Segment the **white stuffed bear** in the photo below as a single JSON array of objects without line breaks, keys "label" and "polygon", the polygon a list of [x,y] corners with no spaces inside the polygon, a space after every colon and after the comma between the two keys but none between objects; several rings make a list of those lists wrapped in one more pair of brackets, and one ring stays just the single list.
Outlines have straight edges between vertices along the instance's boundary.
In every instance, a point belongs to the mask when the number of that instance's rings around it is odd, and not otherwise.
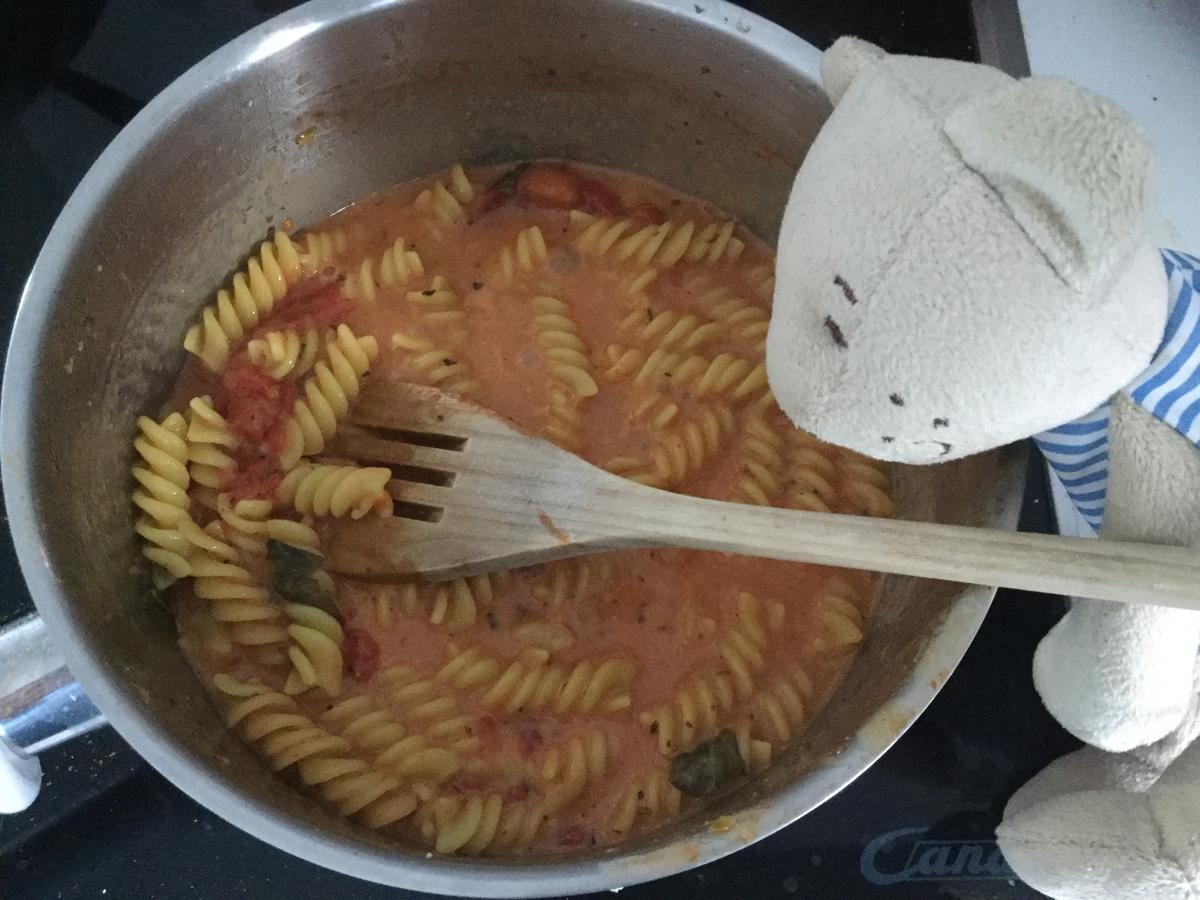
[{"label": "white stuffed bear", "polygon": [[[800,169],[781,227],[774,308],[766,364],[774,394],[797,427],[882,460],[935,464],[1036,435],[1087,519],[1103,523],[1101,537],[1200,546],[1200,350],[1200,263],[1184,254],[1160,252],[1148,238],[1153,150],[1125,115],[1107,101],[1058,78],[1013,79],[987,66],[891,55],[865,42],[843,37],[823,56],[822,79],[835,108]],[[1058,761],[1013,796],[997,836],[1010,865],[1030,884],[1057,898],[1200,897],[1200,749],[1197,707],[1200,613],[1078,600],[1041,643],[1034,659],[1034,681],[1046,705],[1065,727],[1092,746]]]}]

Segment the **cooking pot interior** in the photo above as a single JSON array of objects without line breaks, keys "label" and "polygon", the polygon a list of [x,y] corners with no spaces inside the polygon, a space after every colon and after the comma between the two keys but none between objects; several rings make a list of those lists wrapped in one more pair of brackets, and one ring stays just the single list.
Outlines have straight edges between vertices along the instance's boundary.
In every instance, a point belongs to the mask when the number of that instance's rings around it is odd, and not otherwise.
[{"label": "cooking pot interior", "polygon": [[[34,515],[12,527],[34,531],[45,550],[33,582],[39,604],[89,691],[143,754],[203,802],[276,843],[355,874],[432,890],[529,894],[615,885],[667,873],[736,847],[820,801],[883,749],[937,687],[908,691],[932,635],[941,636],[939,679],[955,664],[987,605],[990,591],[905,578],[889,578],[872,632],[849,676],[803,740],[762,776],[636,846],[575,855],[559,863],[426,861],[424,850],[409,850],[332,815],[275,777],[226,730],[179,652],[171,616],[136,588],[128,470],[133,419],[156,411],[184,358],[180,343],[185,328],[271,226],[316,221],[363,194],[455,162],[489,162],[528,157],[566,157],[633,170],[712,201],[773,242],[793,175],[830,107],[817,85],[817,51],[775,27],[722,3],[415,0],[388,5],[330,4],[306,7],[224,49],[174,86],[121,135],[68,208],[36,270],[26,302],[50,306],[40,330],[20,325],[9,365],[31,367],[28,397],[6,401],[31,409],[24,445]],[[900,517],[1012,526],[1019,459],[991,454],[948,465],[896,471]],[[726,812],[739,812],[745,831],[717,837],[697,823]],[[896,728],[855,735],[889,703]],[[840,767],[838,752],[850,746],[860,757]]]}]

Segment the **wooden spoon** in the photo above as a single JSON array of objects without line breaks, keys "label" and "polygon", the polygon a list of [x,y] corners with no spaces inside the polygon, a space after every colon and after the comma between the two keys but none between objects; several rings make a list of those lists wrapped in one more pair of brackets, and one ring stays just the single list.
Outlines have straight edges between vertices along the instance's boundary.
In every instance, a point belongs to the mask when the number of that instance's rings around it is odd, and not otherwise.
[{"label": "wooden spoon", "polygon": [[376,377],[369,381],[328,452],[334,456],[392,468],[388,490],[396,502],[394,516],[335,522],[331,533],[327,567],[343,575],[376,580],[419,577],[434,580],[523,566],[599,551],[662,546],[678,546],[1132,603],[1200,609],[1200,556],[1191,548],[996,531],[970,527],[780,509],[694,498],[637,484],[602,470],[544,440],[521,434],[492,413],[439,391]]}]

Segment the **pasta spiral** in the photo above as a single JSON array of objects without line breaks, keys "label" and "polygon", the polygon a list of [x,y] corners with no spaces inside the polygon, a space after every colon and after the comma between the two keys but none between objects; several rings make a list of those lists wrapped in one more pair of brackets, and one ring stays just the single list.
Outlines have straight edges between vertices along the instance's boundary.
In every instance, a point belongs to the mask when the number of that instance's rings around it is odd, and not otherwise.
[{"label": "pasta spiral", "polygon": [[465,751],[479,748],[479,740],[470,735],[468,727],[475,718],[469,714],[464,714],[455,696],[434,678],[421,678],[410,667],[398,666],[388,669],[376,676],[372,686],[383,694],[391,710],[407,722],[420,723],[421,730],[432,738],[452,742],[454,749]]},{"label": "pasta spiral", "polygon": [[775,283],[775,267],[773,263],[764,263],[750,269],[747,275],[747,282],[753,295],[769,304],[773,298]]},{"label": "pasta spiral", "polygon": [[[306,551],[317,556],[323,556],[318,536],[314,529],[305,522],[271,517],[273,502],[267,499],[247,499],[234,502],[228,494],[219,494],[217,502],[218,518],[205,529],[208,534],[226,542],[235,548],[241,559],[262,562],[268,557],[268,541],[278,541]],[[312,574],[322,592],[332,597],[336,591],[332,579],[322,568]]]},{"label": "pasta spiral", "polygon": [[629,690],[634,672],[632,664],[620,659],[609,659],[597,665],[585,660],[570,668],[547,665],[548,654],[545,650],[528,649],[510,663],[479,697],[479,702],[486,707],[510,713],[527,710],[550,709],[560,715],[568,713],[609,712],[625,708],[630,704]]},{"label": "pasta spiral", "polygon": [[420,256],[415,249],[410,248],[403,237],[399,237],[377,260],[368,258],[348,274],[344,283],[344,294],[353,299],[373,304],[380,291],[407,284],[414,277],[424,273],[424,267]]},{"label": "pasta spiral", "polygon": [[703,292],[699,298],[699,304],[712,319],[718,321],[731,339],[748,344],[760,357],[764,351],[770,318],[769,310],[735,295],[727,288],[722,287]]},{"label": "pasta spiral", "polygon": [[745,248],[745,243],[734,235],[734,223],[730,221],[699,228],[693,220],[681,224],[668,222],[658,225],[642,224],[633,219],[597,218],[580,211],[572,211],[571,222],[584,228],[575,241],[580,252],[589,255],[610,257],[619,262],[632,261],[641,265],[672,266],[681,261],[692,263],[713,263],[736,260]]},{"label": "pasta spiral", "polygon": [[812,648],[817,652],[842,652],[850,649],[863,640],[864,617],[857,603],[857,593],[848,581],[838,577],[830,579],[817,598],[816,609],[816,620],[817,634],[812,643]]},{"label": "pasta spiral", "polygon": [[215,510],[217,494],[235,465],[235,461],[225,450],[234,446],[235,441],[224,418],[214,409],[210,397],[204,396],[190,400],[187,416],[188,426],[187,433],[189,472],[192,482],[199,487],[191,495],[199,504]]},{"label": "pasta spiral", "polygon": [[516,626],[513,630],[514,636],[524,644],[553,653],[567,649],[575,643],[574,635],[569,628],[562,624],[539,621],[533,621]]},{"label": "pasta spiral", "polygon": [[420,836],[438,852],[443,854],[456,853],[472,856],[488,851],[516,850],[528,848],[532,844],[544,822],[545,814],[538,805],[529,801],[506,803],[498,793],[485,796],[456,797],[452,796],[439,797],[418,811],[415,817]]},{"label": "pasta spiral", "polygon": [[621,293],[625,300],[627,306],[645,311],[650,305],[648,291],[657,277],[659,269],[653,267],[649,267],[623,280]]},{"label": "pasta spiral", "polygon": [[666,820],[678,814],[683,804],[683,794],[670,784],[666,772],[656,771],[630,785],[626,790],[607,821],[607,829],[611,836],[620,837],[630,832],[636,824],[648,825]]},{"label": "pasta spiral", "polygon": [[607,350],[609,366],[603,373],[608,381],[632,380],[634,387],[682,388],[697,398],[726,397],[735,401],[747,400],[767,390],[765,363],[756,364],[729,353],[722,353],[711,359],[696,355],[685,356],[659,347],[647,353],[613,344]]},{"label": "pasta spiral", "polygon": [[837,497],[834,482],[836,478],[836,466],[826,451],[831,449],[810,435],[797,429],[791,429],[786,433],[788,477],[789,486],[786,495],[786,502],[789,507],[822,512],[832,512],[837,507]]},{"label": "pasta spiral", "polygon": [[615,575],[615,561],[611,555],[601,554],[577,557],[549,563],[543,568],[541,577],[531,586],[531,593],[534,598],[546,604],[547,610],[556,611],[565,604],[576,605],[593,598]]},{"label": "pasta spiral", "polygon": [[771,505],[782,489],[783,453],[784,440],[763,416],[752,416],[743,426],[738,441],[738,472],[735,478],[732,500],[759,505]]},{"label": "pasta spiral", "polygon": [[272,239],[261,244],[257,254],[250,257],[245,270],[235,275],[230,288],[220,290],[214,303],[204,310],[200,322],[189,329],[184,340],[185,349],[201,358],[210,369],[218,371],[226,364],[233,345],[270,313],[275,304],[300,277],[303,270],[297,249],[286,233],[279,231]]},{"label": "pasta spiral", "polygon": [[448,682],[460,690],[468,691],[494,681],[500,672],[500,664],[479,647],[474,647],[453,653],[450,660],[439,670],[435,677],[439,680]]},{"label": "pasta spiral", "polygon": [[591,366],[586,346],[578,335],[578,329],[571,317],[569,305],[556,298],[542,295],[533,298],[535,329],[538,343],[544,354],[550,378],[567,386],[579,397],[592,397],[598,392],[598,387],[590,373]]},{"label": "pasta spiral", "polygon": [[191,573],[187,559],[191,552],[191,545],[178,531],[179,522],[189,517],[189,485],[187,423],[182,415],[173,412],[160,423],[144,415],[137,420],[139,435],[134,441],[134,449],[141,461],[131,469],[138,486],[132,494],[132,502],[142,512],[134,529],[144,540],[143,555],[175,578],[182,578]]},{"label": "pasta spiral", "polygon": [[414,307],[421,322],[430,327],[452,327],[457,330],[444,334],[445,339],[456,345],[467,339],[466,317],[461,298],[442,275],[434,276],[428,289],[408,291],[406,296],[410,304]]},{"label": "pasta spiral", "polygon": [[334,617],[320,609],[305,604],[289,603],[284,606],[284,611],[291,622],[287,627],[287,633],[292,642],[287,652],[293,666],[284,690],[289,694],[297,694],[314,687],[319,687],[332,698],[340,694],[343,669],[342,644],[344,636],[341,626]]},{"label": "pasta spiral", "polygon": [[355,747],[366,752],[377,762],[379,754],[396,744],[408,734],[408,730],[387,711],[380,708],[369,694],[361,694],[338,701],[318,718],[319,724],[331,732],[341,735]]},{"label": "pasta spiral", "polygon": [[[773,680],[754,699],[749,717],[752,722],[749,738],[760,738],[775,746],[783,746],[798,732],[806,717],[806,705],[812,693],[812,684],[804,670],[797,664],[792,664]],[[761,749],[750,747],[750,753],[762,755]],[[743,756],[750,769],[751,758]]]},{"label": "pasta spiral", "polygon": [[701,468],[720,448],[724,439],[736,428],[736,422],[732,409],[725,405],[702,407],[695,416],[678,427],[666,428],[680,410],[675,404],[651,398],[633,411],[631,420],[643,419],[643,410],[650,408],[651,426],[658,430],[653,440],[649,461],[633,455],[610,458],[603,463],[604,469],[633,481],[655,487],[669,488]]},{"label": "pasta spiral", "polygon": [[456,358],[458,354],[447,347],[439,346],[430,340],[405,332],[398,332],[392,335],[392,348],[404,352],[405,367],[410,377],[429,385],[459,396],[468,395],[478,390],[480,386],[467,365]]},{"label": "pasta spiral", "polygon": [[620,323],[620,329],[629,333],[637,340],[665,350],[676,348],[683,351],[693,350],[722,337],[722,325],[716,322],[702,319],[694,314],[685,314],[672,310],[667,310],[654,314],[648,308],[635,310]]},{"label": "pasta spiral", "polygon": [[501,251],[496,269],[501,280],[506,283],[512,282],[519,272],[531,272],[547,261],[548,253],[547,247],[541,230],[536,224],[520,231],[513,245],[504,247]]},{"label": "pasta spiral", "polygon": [[255,499],[246,499],[234,502],[228,493],[218,494],[217,511],[219,519],[210,524],[209,533],[227,540],[237,551],[241,558],[263,560],[267,556],[268,522],[272,507],[271,500]]},{"label": "pasta spiral", "polygon": [[583,412],[580,406],[581,400],[595,395],[599,389],[591,373],[591,364],[568,305],[555,297],[540,295],[533,298],[535,334],[538,344],[542,351],[549,380],[548,399],[548,416],[544,431],[546,437],[565,449],[577,449],[581,437]]},{"label": "pasta spiral", "polygon": [[885,465],[862,455],[828,445],[798,429],[789,429],[787,436],[787,461],[789,480],[786,502],[790,507],[825,512],[838,512],[885,517],[894,516],[895,508],[890,492],[890,481]]},{"label": "pasta spiral", "polygon": [[407,583],[401,588],[399,598],[389,593],[381,594],[375,602],[375,618],[381,625],[388,626],[394,623],[397,612],[410,618],[424,617],[432,624],[444,627],[451,635],[475,625],[481,613],[491,607],[495,591],[510,580],[510,574],[504,571],[435,583]]},{"label": "pasta spiral", "polygon": [[213,678],[214,687],[225,697],[227,706],[226,720],[230,728],[238,729],[248,742],[257,746],[276,772],[294,767],[300,779],[343,816],[353,816],[370,828],[384,828],[409,816],[417,806],[416,797],[402,788],[397,778],[354,755],[349,741],[322,728],[301,712],[291,697],[260,684],[240,682],[225,673]]},{"label": "pasta spiral", "polygon": [[691,679],[678,689],[668,702],[645,711],[639,715],[639,720],[657,739],[659,749],[664,755],[687,750],[706,737],[716,733],[717,725],[723,715],[732,709],[736,699],[736,693],[733,678],[728,674],[721,672],[709,672]]},{"label": "pasta spiral", "polygon": [[301,456],[310,456],[321,452],[349,411],[351,401],[358,395],[361,384],[378,352],[378,344],[373,336],[356,337],[350,327],[343,324],[338,327],[335,340],[326,346],[327,359],[317,363],[310,378],[304,383],[304,397],[296,399],[288,426],[287,444],[279,460],[283,468],[288,471],[297,464]]},{"label": "pasta spiral", "polygon": [[546,811],[553,814],[579,796],[588,784],[600,780],[607,770],[610,759],[616,756],[617,748],[615,740],[598,727],[571,738],[563,746],[551,748],[544,756],[539,773]]},{"label": "pasta spiral", "polygon": [[297,465],[284,477],[276,492],[280,502],[291,505],[303,515],[361,518],[372,512],[382,516],[391,515],[393,502],[385,487],[392,476],[390,469],[383,467],[361,467],[353,465],[306,464]]},{"label": "pasta spiral", "polygon": [[667,754],[689,750],[699,742],[717,733],[724,716],[739,702],[746,702],[753,696],[755,677],[766,665],[764,654],[767,644],[763,604],[757,597],[744,592],[738,596],[736,623],[718,647],[723,669],[706,672],[689,680],[665,703],[641,713],[638,720],[657,737],[660,752]]},{"label": "pasta spiral", "polygon": [[663,432],[657,436],[651,449],[652,479],[645,482],[669,487],[678,483],[700,468],[718,451],[724,438],[734,430],[735,423],[732,411],[724,405],[701,409],[695,417],[681,426]]},{"label": "pasta spiral", "polygon": [[193,546],[190,564],[194,592],[197,597],[209,601],[213,619],[225,626],[231,643],[261,648],[284,644],[288,638],[285,617],[281,609],[269,601],[267,591],[243,564],[238,550],[228,541],[219,521],[207,529],[202,529],[188,518],[181,523],[180,530]]},{"label": "pasta spiral", "polygon": [[770,741],[754,737],[752,733],[752,721],[748,718],[743,718],[735,726],[733,730],[737,741],[739,754],[746,766],[748,773],[755,774],[764,770],[770,764],[773,753],[773,747]]},{"label": "pasta spiral", "polygon": [[458,758],[453,752],[434,746],[434,741],[425,735],[412,733],[388,710],[369,694],[361,694],[338,702],[320,717],[323,726],[349,740],[352,745],[368,754],[376,767],[390,773],[412,789],[417,796],[427,800],[433,796],[432,787],[458,768]]},{"label": "pasta spiral", "polygon": [[422,191],[413,202],[418,209],[430,211],[441,221],[447,223],[455,221],[464,214],[463,204],[475,198],[475,191],[461,164],[455,163],[450,169],[445,181],[439,180],[432,188]]},{"label": "pasta spiral", "polygon": [[892,517],[896,511],[890,492],[890,480],[884,464],[851,451],[843,451],[839,463],[845,512],[878,517]]},{"label": "pasta spiral", "polygon": [[303,272],[309,276],[323,271],[333,263],[338,255],[345,250],[347,242],[345,233],[339,230],[330,232],[308,232],[298,244],[300,248],[299,259]]},{"label": "pasta spiral", "polygon": [[303,335],[293,329],[269,332],[261,337],[250,340],[246,346],[250,360],[269,375],[277,380],[299,378],[311,369],[325,345],[332,336],[332,332],[327,336],[323,336],[311,325]]}]

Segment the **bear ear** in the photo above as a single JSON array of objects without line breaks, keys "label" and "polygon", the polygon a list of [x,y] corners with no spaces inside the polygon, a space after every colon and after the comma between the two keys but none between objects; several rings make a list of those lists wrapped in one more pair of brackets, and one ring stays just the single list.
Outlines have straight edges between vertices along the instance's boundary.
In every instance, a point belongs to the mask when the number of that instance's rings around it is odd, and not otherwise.
[{"label": "bear ear", "polygon": [[1043,252],[1059,276],[1076,291],[1087,292],[1099,288],[1113,275],[1113,267],[1128,255],[1143,236],[1151,203],[1154,149],[1127,115],[1108,100],[1058,78],[1029,78],[970,99],[948,116],[943,129],[967,166],[987,181],[1031,240]]},{"label": "bear ear", "polygon": [[869,64],[886,58],[886,52],[878,46],[854,37],[844,36],[835,41],[822,55],[821,72],[823,86],[832,103],[836,105],[857,75]]}]

